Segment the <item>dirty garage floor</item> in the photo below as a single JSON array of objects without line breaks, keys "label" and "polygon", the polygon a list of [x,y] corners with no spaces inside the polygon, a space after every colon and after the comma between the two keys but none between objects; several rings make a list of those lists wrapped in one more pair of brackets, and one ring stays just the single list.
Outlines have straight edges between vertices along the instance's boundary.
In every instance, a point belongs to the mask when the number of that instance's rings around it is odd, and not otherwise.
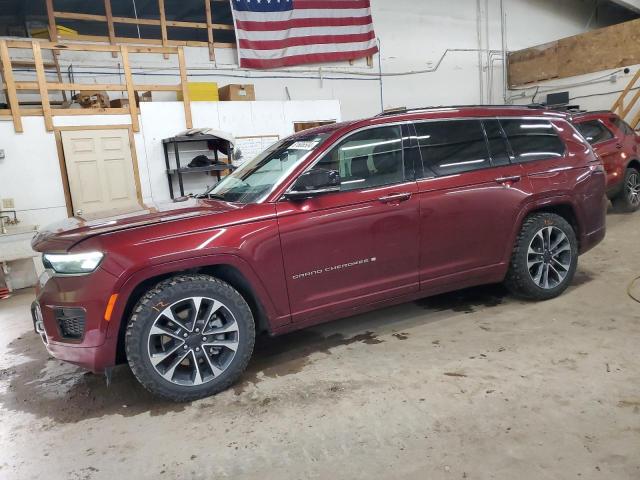
[{"label": "dirty garage floor", "polygon": [[507,296],[500,286],[477,288],[378,311],[274,339],[261,341],[249,370],[236,387],[213,398],[176,406],[155,400],[138,385],[127,367],[117,369],[110,389],[100,378],[50,358],[31,329],[28,307],[34,293],[25,290],[0,305],[0,479],[110,479],[119,474],[127,478],[208,479],[229,477],[254,479],[311,478],[506,479],[640,479],[640,305],[627,297],[626,288],[640,272],[640,214],[610,215],[607,241],[582,258],[574,284],[563,297],[541,304],[519,302]]}]

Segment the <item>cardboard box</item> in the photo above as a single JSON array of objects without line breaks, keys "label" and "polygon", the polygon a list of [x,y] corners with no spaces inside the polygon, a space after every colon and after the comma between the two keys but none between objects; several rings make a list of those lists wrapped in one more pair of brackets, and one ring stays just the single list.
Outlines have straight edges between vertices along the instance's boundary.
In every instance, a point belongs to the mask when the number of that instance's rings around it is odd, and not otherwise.
[{"label": "cardboard box", "polygon": [[255,101],[255,90],[253,84],[229,84],[219,89],[219,99],[222,101]]},{"label": "cardboard box", "polygon": [[[145,92],[139,95],[137,91],[135,93],[136,104],[138,107],[140,102],[148,102],[152,101],[152,96],[151,92]],[[111,108],[122,108],[128,106],[129,102],[127,98],[122,98],[118,99],[111,100],[110,105]]]},{"label": "cardboard box", "polygon": [[[218,92],[218,86],[216,82],[188,82],[187,87],[190,101],[219,101]],[[177,95],[178,100],[182,102],[183,98],[182,91],[179,91]]]},{"label": "cardboard box", "polygon": [[122,108],[127,107],[129,103],[128,99],[125,99],[121,98],[119,99],[115,99],[110,101],[110,107],[113,108]]}]

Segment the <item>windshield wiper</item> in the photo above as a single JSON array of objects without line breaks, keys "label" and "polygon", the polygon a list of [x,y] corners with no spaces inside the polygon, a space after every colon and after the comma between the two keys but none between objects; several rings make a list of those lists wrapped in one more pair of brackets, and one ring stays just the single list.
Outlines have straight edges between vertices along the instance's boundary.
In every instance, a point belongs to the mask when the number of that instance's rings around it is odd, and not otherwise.
[{"label": "windshield wiper", "polygon": [[219,200],[226,201],[226,199],[224,195],[208,193],[204,194],[209,198],[211,199],[215,199]]}]

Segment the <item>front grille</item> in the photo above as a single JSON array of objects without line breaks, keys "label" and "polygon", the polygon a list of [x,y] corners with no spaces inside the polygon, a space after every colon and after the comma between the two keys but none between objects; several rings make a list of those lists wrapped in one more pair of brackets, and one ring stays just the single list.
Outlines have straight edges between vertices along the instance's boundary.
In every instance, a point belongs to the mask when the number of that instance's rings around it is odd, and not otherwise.
[{"label": "front grille", "polygon": [[80,339],[83,337],[85,326],[85,311],[83,308],[75,307],[59,307],[54,309],[54,314],[60,330],[62,337],[68,339]]}]

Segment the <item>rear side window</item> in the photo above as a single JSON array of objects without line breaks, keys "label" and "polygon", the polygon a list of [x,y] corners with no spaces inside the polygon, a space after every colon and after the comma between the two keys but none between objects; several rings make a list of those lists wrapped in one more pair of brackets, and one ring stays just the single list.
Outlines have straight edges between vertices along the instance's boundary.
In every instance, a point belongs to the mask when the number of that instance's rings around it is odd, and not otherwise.
[{"label": "rear side window", "polygon": [[576,128],[590,144],[595,144],[612,139],[613,135],[601,122],[597,120],[587,121],[576,124]]},{"label": "rear side window", "polygon": [[486,168],[491,166],[489,154],[482,127],[480,122],[475,120],[462,120],[460,121],[436,121],[419,123],[415,124],[418,142],[423,162],[425,166],[439,176],[451,175]]},{"label": "rear side window", "polygon": [[565,151],[565,145],[559,137],[553,125],[548,120],[530,119],[501,119],[500,122],[506,135],[512,150],[514,157],[516,163],[528,162],[561,157]]},{"label": "rear side window", "polygon": [[614,125],[626,135],[632,135],[635,133],[633,129],[623,120],[619,117],[612,117],[611,120]]}]

